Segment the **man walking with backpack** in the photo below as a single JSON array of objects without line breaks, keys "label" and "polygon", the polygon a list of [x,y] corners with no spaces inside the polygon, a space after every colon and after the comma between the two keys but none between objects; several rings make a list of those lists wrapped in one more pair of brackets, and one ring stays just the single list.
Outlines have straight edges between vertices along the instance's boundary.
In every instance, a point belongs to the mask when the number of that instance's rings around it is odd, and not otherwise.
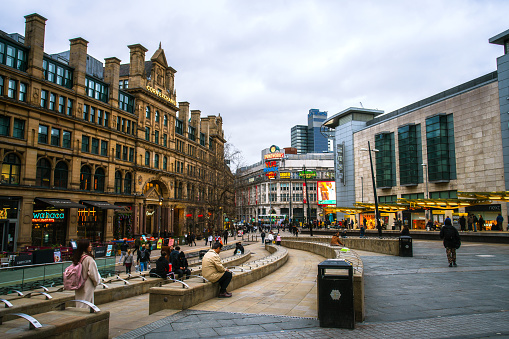
[{"label": "man walking with backpack", "polygon": [[446,218],[444,222],[444,226],[442,228],[440,232],[440,238],[443,239],[443,243],[446,250],[447,258],[449,263],[449,267],[457,267],[456,260],[456,250],[460,247],[461,243],[459,234],[456,228],[452,224],[450,218]]}]

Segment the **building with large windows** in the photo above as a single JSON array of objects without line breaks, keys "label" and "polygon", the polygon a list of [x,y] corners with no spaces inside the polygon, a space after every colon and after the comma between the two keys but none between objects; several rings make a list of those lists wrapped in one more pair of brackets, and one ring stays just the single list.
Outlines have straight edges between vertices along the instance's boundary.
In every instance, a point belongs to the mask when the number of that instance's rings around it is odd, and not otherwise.
[{"label": "building with large windows", "polygon": [[322,112],[317,109],[310,109],[308,113],[308,125],[297,125],[291,128],[291,146],[297,149],[298,154],[315,153],[325,153],[329,151],[329,139],[320,132],[323,123],[327,118],[327,112],[322,110]]},{"label": "building with large windows", "polygon": [[298,224],[308,222],[324,221],[326,217],[323,213],[324,206],[335,205],[335,193],[329,197],[329,190],[333,192],[334,172],[334,162],[332,154],[311,153],[305,154],[290,154],[291,148],[278,153],[279,158],[271,157],[272,153],[266,150],[262,152],[263,160],[250,166],[244,167],[237,171],[236,208],[237,219],[242,222],[257,222],[263,224],[267,224],[271,222],[281,222],[285,220]]},{"label": "building with large windows", "polygon": [[214,184],[222,175],[231,176],[224,162],[224,137],[221,116],[201,117],[200,110],[191,110],[188,102],[177,102],[174,79],[176,70],[168,65],[161,45],[149,60],[145,60],[147,49],[140,44],[130,45],[130,63],[124,64],[115,57],[105,59],[103,63],[87,54],[88,42],[81,38],[70,39],[70,51],[53,54],[44,51],[46,19],[37,14],[27,15],[25,35],[0,33],[0,162],[2,167],[0,186],[0,251],[14,251],[21,245],[43,245],[66,244],[70,239],[87,238],[98,241],[162,232],[182,233],[215,226],[213,221],[223,201],[211,206],[219,186]]},{"label": "building with large windows", "polygon": [[[412,228],[424,228],[427,218],[442,224],[447,215],[455,221],[464,213],[482,215],[489,230],[499,212],[508,220],[507,194],[489,194],[489,192],[504,192],[508,189],[509,153],[509,140],[507,91],[509,80],[508,63],[509,59],[508,48],[509,30],[490,39],[490,43],[503,45],[506,53],[499,58],[497,70],[387,114],[380,111],[352,108],[332,116],[323,125],[335,130],[335,153],[336,169],[345,169],[341,176],[336,174],[337,181],[347,177],[346,185],[356,195],[338,203],[338,212],[348,214],[348,207],[353,218],[368,218],[368,225],[374,226],[374,209],[361,203],[374,204],[374,198],[369,153],[373,156],[374,172],[379,203],[390,205],[398,202],[407,207],[401,211],[384,211],[381,215],[382,222],[391,226],[397,217]],[[368,149],[368,141],[372,151],[362,152]]]}]

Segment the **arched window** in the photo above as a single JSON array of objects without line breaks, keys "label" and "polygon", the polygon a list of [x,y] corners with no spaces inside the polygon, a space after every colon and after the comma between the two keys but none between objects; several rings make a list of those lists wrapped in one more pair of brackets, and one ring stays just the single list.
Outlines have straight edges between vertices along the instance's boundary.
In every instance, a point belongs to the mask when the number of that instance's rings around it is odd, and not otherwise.
[{"label": "arched window", "polygon": [[80,189],[83,190],[90,191],[91,189],[91,170],[89,166],[84,166],[81,168],[80,177]]},{"label": "arched window", "polygon": [[49,160],[45,158],[41,158],[37,163],[36,176],[36,186],[43,187],[50,187],[51,167]]},{"label": "arched window", "polygon": [[163,161],[163,170],[167,170],[167,158],[168,157],[164,156]]},{"label": "arched window", "polygon": [[145,156],[145,164],[146,166],[150,166],[150,152],[146,151]]},{"label": "arched window", "polygon": [[121,171],[116,171],[115,174],[115,193],[121,193],[122,191],[122,175]]},{"label": "arched window", "polygon": [[55,168],[54,177],[54,186],[56,187],[63,188],[67,188],[68,178],[68,168],[67,164],[63,161],[59,161],[61,162],[58,162]]},{"label": "arched window", "polygon": [[146,106],[146,118],[149,119],[151,118],[151,114],[150,107],[148,106]]},{"label": "arched window", "polygon": [[159,113],[156,109],[155,114],[155,122],[158,123],[159,121]]},{"label": "arched window", "polygon": [[3,184],[14,184],[19,185],[20,181],[21,162],[18,156],[14,153],[10,153],[5,156],[2,167],[1,182]]},{"label": "arched window", "polygon": [[159,167],[159,156],[160,155],[156,154],[154,156],[154,167],[158,169]]},{"label": "arched window", "polygon": [[96,169],[94,179],[94,191],[103,192],[104,192],[105,184],[105,174],[104,169],[99,167],[99,168]]},{"label": "arched window", "polygon": [[124,181],[124,193],[127,194],[131,194],[132,179],[132,175],[129,171],[128,173],[126,173]]},{"label": "arched window", "polygon": [[164,127],[167,127],[168,125],[168,116],[165,114],[163,118],[163,123]]}]

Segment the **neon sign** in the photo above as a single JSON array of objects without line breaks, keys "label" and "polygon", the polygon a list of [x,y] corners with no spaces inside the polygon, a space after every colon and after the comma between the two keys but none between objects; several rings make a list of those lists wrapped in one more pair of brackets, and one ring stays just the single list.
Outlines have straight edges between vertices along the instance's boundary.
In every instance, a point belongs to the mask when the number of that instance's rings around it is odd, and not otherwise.
[{"label": "neon sign", "polygon": [[[53,222],[62,220],[66,217],[64,213],[44,212],[33,212],[33,216],[32,221],[34,223],[53,223]],[[59,219],[60,220],[55,220],[55,219]]]}]

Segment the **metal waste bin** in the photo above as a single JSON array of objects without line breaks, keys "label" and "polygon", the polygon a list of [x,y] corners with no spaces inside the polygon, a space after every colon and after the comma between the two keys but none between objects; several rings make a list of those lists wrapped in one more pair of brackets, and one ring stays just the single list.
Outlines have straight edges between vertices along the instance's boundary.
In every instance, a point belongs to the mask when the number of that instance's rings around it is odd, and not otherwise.
[{"label": "metal waste bin", "polygon": [[208,251],[209,250],[200,250],[199,253],[199,259],[202,260],[204,256]]},{"label": "metal waste bin", "polygon": [[341,259],[329,259],[322,262],[318,265],[317,290],[318,296],[318,316],[321,327],[328,327],[354,329],[355,325],[354,300],[353,287],[353,268],[351,264]]},{"label": "metal waste bin", "polygon": [[400,236],[399,239],[399,255],[403,257],[413,257],[412,241],[412,237],[408,236]]}]

